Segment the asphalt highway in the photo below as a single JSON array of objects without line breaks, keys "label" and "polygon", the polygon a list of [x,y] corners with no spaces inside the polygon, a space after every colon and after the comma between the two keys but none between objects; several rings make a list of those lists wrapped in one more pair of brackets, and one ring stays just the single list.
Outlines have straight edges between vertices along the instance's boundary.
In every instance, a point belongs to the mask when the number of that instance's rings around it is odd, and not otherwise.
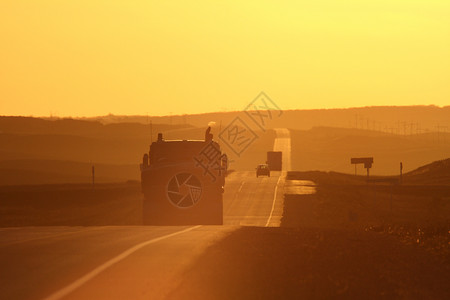
[{"label": "asphalt highway", "polygon": [[283,151],[284,171],[272,172],[270,177],[256,177],[256,171],[234,172],[227,177],[224,196],[224,226],[115,226],[93,227],[25,227],[0,229],[0,299],[163,299],[183,281],[184,271],[200,258],[205,249],[240,226],[279,226],[283,208],[283,190],[285,173],[290,167],[290,142],[289,131],[285,129],[277,129],[277,138],[274,144],[274,150]]}]

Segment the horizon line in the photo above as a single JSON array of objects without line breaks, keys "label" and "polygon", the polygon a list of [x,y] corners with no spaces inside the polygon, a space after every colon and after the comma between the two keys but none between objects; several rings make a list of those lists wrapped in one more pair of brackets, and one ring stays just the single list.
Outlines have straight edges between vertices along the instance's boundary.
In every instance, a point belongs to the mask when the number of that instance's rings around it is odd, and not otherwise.
[{"label": "horizon line", "polygon": [[[0,115],[2,117],[28,117],[33,118],[56,119],[90,119],[110,117],[142,117],[155,118],[170,117],[195,116],[211,114],[217,114],[238,113],[244,110],[233,110],[231,111],[215,111],[198,113],[178,114],[155,115],[143,114],[120,114],[110,113],[103,115],[83,116],[61,115],[52,115],[54,114],[46,115]],[[307,111],[330,110],[344,110],[359,109],[382,108],[402,108],[425,107],[433,107],[442,109],[450,107],[450,105],[441,106],[433,104],[426,104],[420,105],[375,105],[365,106],[325,108],[287,109],[280,109],[284,112],[293,111]]]}]

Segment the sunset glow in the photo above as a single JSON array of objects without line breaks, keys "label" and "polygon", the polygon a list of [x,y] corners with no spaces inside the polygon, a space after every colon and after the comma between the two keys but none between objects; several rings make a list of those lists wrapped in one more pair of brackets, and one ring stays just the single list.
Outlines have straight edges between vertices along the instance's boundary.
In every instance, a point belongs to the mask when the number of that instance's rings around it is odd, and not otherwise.
[{"label": "sunset glow", "polygon": [[240,110],[261,91],[265,91],[284,109],[330,108],[381,105],[433,105],[444,106],[450,104],[450,2],[442,0],[312,1],[228,1],[224,2],[204,1],[28,1],[6,1],[0,4],[0,115],[69,116],[87,116],[112,114],[141,114],[160,115]]}]

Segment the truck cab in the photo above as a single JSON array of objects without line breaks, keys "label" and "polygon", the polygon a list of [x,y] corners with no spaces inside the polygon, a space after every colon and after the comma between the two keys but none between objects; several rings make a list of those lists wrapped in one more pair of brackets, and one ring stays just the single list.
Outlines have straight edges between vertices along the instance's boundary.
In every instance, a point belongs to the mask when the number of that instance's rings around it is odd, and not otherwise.
[{"label": "truck cab", "polygon": [[158,134],[158,140],[151,144],[149,153],[144,154],[141,166],[141,185],[144,196],[143,205],[143,223],[147,225],[182,225],[205,224],[223,224],[223,195],[227,165],[227,159],[225,154],[221,152],[220,145],[210,137],[203,140],[164,140],[162,134]]}]

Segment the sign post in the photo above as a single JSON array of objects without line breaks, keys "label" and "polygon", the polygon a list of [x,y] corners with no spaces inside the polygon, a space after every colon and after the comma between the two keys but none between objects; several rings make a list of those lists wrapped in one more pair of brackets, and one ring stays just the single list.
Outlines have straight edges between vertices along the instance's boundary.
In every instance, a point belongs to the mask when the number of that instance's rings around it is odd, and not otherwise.
[{"label": "sign post", "polygon": [[93,164],[92,169],[92,185],[94,189],[95,186],[95,168]]},{"label": "sign post", "polygon": [[355,164],[355,176],[356,174],[356,164],[364,164],[364,166],[367,170],[367,177],[369,177],[369,170],[372,166],[373,162],[373,157],[365,157],[361,158],[351,158],[351,164]]}]

